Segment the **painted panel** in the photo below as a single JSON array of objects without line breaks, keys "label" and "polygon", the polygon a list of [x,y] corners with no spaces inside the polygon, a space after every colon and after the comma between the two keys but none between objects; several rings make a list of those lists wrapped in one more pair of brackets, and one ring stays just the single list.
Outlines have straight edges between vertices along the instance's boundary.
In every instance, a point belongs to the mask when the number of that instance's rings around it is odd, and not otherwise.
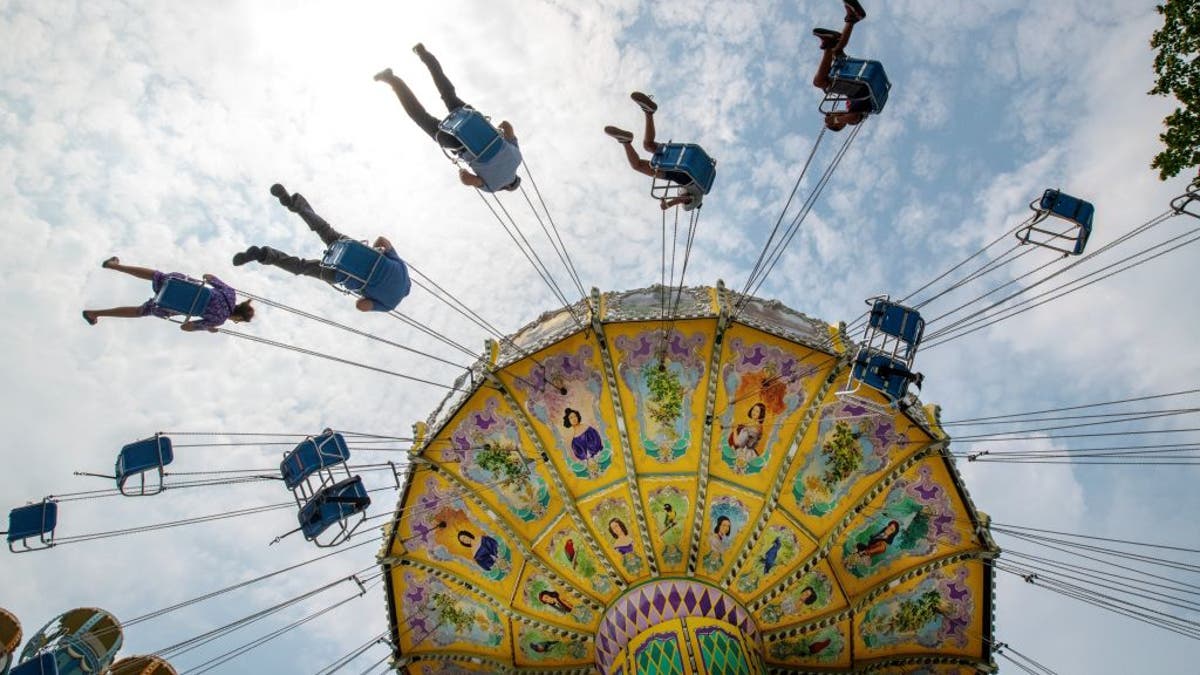
[{"label": "painted panel", "polygon": [[508,624],[497,611],[480,598],[466,589],[442,580],[422,570],[410,567],[396,570],[395,597],[396,606],[401,608],[398,629],[400,653],[405,654],[459,650],[503,659],[509,657],[511,650]]},{"label": "painted panel", "polygon": [[690,631],[699,672],[705,675],[751,675],[758,672],[750,657],[750,649],[738,630],[728,624],[711,619],[697,617],[688,619],[686,628]]},{"label": "painted panel", "polygon": [[518,666],[564,667],[588,665],[594,661],[594,655],[591,639],[563,637],[533,626],[529,626],[516,622],[511,622],[513,630],[517,637],[516,642],[515,659]]},{"label": "painted panel", "polygon": [[495,674],[495,666],[489,663],[474,663],[470,661],[443,661],[423,660],[405,666],[406,672],[412,675],[473,675],[479,673]]},{"label": "painted panel", "polygon": [[808,622],[821,615],[833,613],[844,609],[849,606],[842,593],[828,561],[821,561],[816,567],[787,588],[783,593],[771,599],[755,612],[756,623],[762,630],[774,630]]},{"label": "painted panel", "polygon": [[551,478],[536,449],[516,421],[515,414],[496,391],[483,390],[470,400],[424,452],[424,456],[475,488],[474,492],[498,513],[518,532],[528,540],[542,531],[562,509],[560,499],[552,499]]},{"label": "painted panel", "polygon": [[745,562],[737,572],[730,589],[738,599],[744,602],[761,595],[796,568],[806,558],[816,551],[816,543],[804,533],[781,512],[777,511],[772,514]]},{"label": "painted panel", "polygon": [[413,473],[408,505],[397,520],[398,535],[391,554],[425,562],[471,580],[493,597],[510,598],[515,586],[523,557],[496,525],[494,515],[482,512],[475,504],[464,499],[460,488],[443,475],[424,468]]},{"label": "painted panel", "polygon": [[[811,425],[801,443],[801,451],[786,477],[780,503],[810,531],[825,532],[844,515],[849,508],[891,467],[913,454],[932,440],[927,434],[900,413],[890,416],[878,414],[855,402],[838,398],[835,393],[840,386],[836,385],[828,393],[815,424]],[[875,392],[860,391],[859,396],[883,402],[883,397]]]},{"label": "painted panel", "polygon": [[644,512],[650,524],[651,541],[657,555],[660,574],[676,574],[685,572],[695,510],[695,496],[696,482],[694,478],[651,478],[640,479],[641,493],[645,503]]},{"label": "painted panel", "polygon": [[739,549],[744,543],[752,528],[751,524],[758,516],[762,506],[761,497],[719,482],[713,482],[709,487],[699,548],[700,556],[696,571],[697,577],[710,579],[719,583],[724,577],[735,560]]},{"label": "painted panel", "polygon": [[866,606],[857,616],[854,634],[855,652],[863,658],[877,658],[916,653],[935,653],[947,655],[976,656],[982,653],[983,595],[983,562],[969,561],[941,568],[901,584],[884,597]]},{"label": "painted panel", "polygon": [[522,401],[528,418],[570,493],[577,498],[624,478],[625,469],[613,406],[595,338],[577,334],[528,359],[522,360],[497,374],[518,401]]},{"label": "painted panel", "polygon": [[615,596],[618,590],[614,580],[605,573],[599,561],[587,545],[583,537],[567,518],[562,518],[553,527],[533,548],[533,552],[548,563],[551,568],[562,578],[573,584],[576,589],[604,602]]},{"label": "painted panel", "polygon": [[599,623],[600,613],[594,609],[582,594],[560,580],[527,564],[523,570],[519,586],[519,592],[514,596],[512,607],[516,610],[554,624],[582,631],[593,632]]},{"label": "painted panel", "polygon": [[797,431],[806,409],[835,361],[829,356],[797,346],[749,328],[736,326],[726,332],[714,412],[715,421],[709,463],[710,473],[761,493],[767,492],[779,471],[790,443]]},{"label": "painted panel", "polygon": [[711,320],[675,321],[668,333],[662,324],[618,324],[605,327],[627,426],[635,467],[639,476],[655,473],[696,473],[701,456],[703,422],[710,360],[715,322]]},{"label": "painted panel", "polygon": [[885,667],[873,670],[872,674],[885,675],[979,675],[980,670],[971,666],[965,665],[939,664],[929,665],[912,665]]},{"label": "painted panel", "polygon": [[592,531],[593,535],[613,562],[616,569],[629,582],[648,576],[650,571],[640,531],[637,525],[628,491],[622,487],[579,502],[579,509]]},{"label": "painted panel", "polygon": [[933,559],[973,548],[981,548],[972,531],[966,509],[955,489],[943,458],[935,456],[919,461],[867,506],[851,523],[830,553],[846,593],[855,596],[884,579]]},{"label": "painted panel", "polygon": [[657,626],[653,629],[639,635],[632,640],[627,648],[636,673],[648,675],[691,675],[691,669],[685,665],[685,642],[678,620]]},{"label": "painted panel", "polygon": [[851,625],[848,619],[835,625],[772,642],[766,645],[766,659],[768,663],[804,666],[848,667],[851,661],[850,634]]}]

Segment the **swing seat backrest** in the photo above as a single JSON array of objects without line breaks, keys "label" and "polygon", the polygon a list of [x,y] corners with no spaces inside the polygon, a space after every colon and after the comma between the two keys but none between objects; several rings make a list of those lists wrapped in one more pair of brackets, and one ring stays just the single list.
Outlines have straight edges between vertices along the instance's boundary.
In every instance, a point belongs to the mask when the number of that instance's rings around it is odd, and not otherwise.
[{"label": "swing seat backrest", "polygon": [[829,74],[831,83],[827,91],[826,103],[833,103],[866,100],[870,102],[872,115],[880,113],[888,100],[891,84],[881,63],[877,61],[845,57],[834,61]]},{"label": "swing seat backrest", "polygon": [[212,291],[200,281],[175,277],[167,277],[154,300],[155,304],[161,308],[179,314],[190,316],[199,316],[207,305]]},{"label": "swing seat backrest", "polygon": [[336,242],[328,249],[321,263],[326,267],[332,268],[358,282],[357,288],[361,288],[369,284],[383,257],[382,253],[360,241],[346,238]]},{"label": "swing seat backrest", "polygon": [[649,161],[653,169],[663,172],[668,180],[681,185],[693,183],[705,194],[709,193],[714,182],[716,173],[715,166],[716,162],[699,145],[679,143],[662,143]]},{"label": "swing seat backrest", "polygon": [[350,453],[343,436],[337,433],[330,432],[317,437],[307,439],[299,444],[291,451],[286,454],[280,466],[281,475],[287,488],[293,491],[307,478],[323,468],[343,463],[349,459]]},{"label": "swing seat backrest", "polygon": [[1078,225],[1080,229],[1071,253],[1077,255],[1083,252],[1092,230],[1094,215],[1094,206],[1090,202],[1065,194],[1058,190],[1048,188],[1043,194],[1039,203],[1041,209],[1061,218]]},{"label": "swing seat backrest", "polygon": [[36,537],[44,545],[36,548],[44,548],[52,545],[53,533],[57,524],[57,503],[52,501],[45,501],[38,503],[16,508],[10,511],[7,538],[10,549],[16,552],[14,544],[21,542],[25,549],[32,550],[36,547],[30,547],[27,540]]},{"label": "swing seat backrest", "polygon": [[921,340],[925,323],[917,310],[880,298],[874,301],[869,317],[869,326],[881,332],[901,340],[914,348]]},{"label": "swing seat backrest", "polygon": [[330,527],[366,510],[371,502],[360,476],[355,476],[324,488],[315,494],[299,511],[298,518],[304,535],[307,540],[313,540]]},{"label": "swing seat backrest", "polygon": [[54,652],[43,652],[37,656],[14,667],[9,673],[9,675],[58,675],[59,671]]},{"label": "swing seat backrest", "polygon": [[851,378],[881,392],[894,403],[902,399],[906,393],[909,380],[905,375],[911,372],[903,361],[868,349],[861,349],[856,355]]},{"label": "swing seat backrest", "polygon": [[115,466],[115,473],[118,487],[124,492],[124,484],[131,477],[153,470],[160,470],[173,461],[172,440],[165,436],[156,436],[123,446],[118,456]]},{"label": "swing seat backrest", "polygon": [[469,162],[490,160],[502,146],[502,137],[499,131],[479,112],[469,107],[463,107],[454,111],[439,124],[439,131],[457,139],[462,146],[461,156]]}]

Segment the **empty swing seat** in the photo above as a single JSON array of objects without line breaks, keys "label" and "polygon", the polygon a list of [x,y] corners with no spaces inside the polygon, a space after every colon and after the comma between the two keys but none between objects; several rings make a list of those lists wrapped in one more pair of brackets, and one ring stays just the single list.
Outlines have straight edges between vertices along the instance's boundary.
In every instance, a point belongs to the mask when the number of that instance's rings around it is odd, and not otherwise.
[{"label": "empty swing seat", "polygon": [[322,534],[325,530],[337,523],[342,523],[342,532],[330,545],[342,542],[354,529],[346,525],[345,521],[354,515],[362,513],[367,509],[371,501],[360,476],[354,476],[324,488],[317,492],[299,511],[298,518],[302,531],[306,539],[312,541]]},{"label": "empty swing seat", "polygon": [[897,402],[905,396],[909,382],[915,377],[903,361],[878,352],[863,349],[856,355],[851,378],[881,392],[892,402]]},{"label": "empty swing seat", "polygon": [[153,302],[160,308],[171,312],[188,316],[199,316],[207,306],[212,292],[202,281],[167,276]]},{"label": "empty swing seat", "polygon": [[917,310],[890,301],[885,298],[875,298],[869,316],[869,327],[875,330],[898,339],[906,344],[905,357],[910,359],[922,337],[925,323]]},{"label": "empty swing seat", "polygon": [[[48,548],[53,545],[54,530],[57,524],[57,503],[52,501],[45,501],[17,508],[10,511],[7,538],[10,550],[18,552]],[[35,537],[41,545],[31,546],[29,540]],[[15,547],[18,543],[24,547],[20,551]]]},{"label": "empty swing seat", "polygon": [[829,74],[831,83],[826,90],[826,96],[821,106],[821,112],[846,112],[852,103],[863,101],[869,102],[869,114],[879,114],[885,106],[889,95],[891,84],[882,65],[879,61],[843,57],[835,60]]},{"label": "empty swing seat", "polygon": [[[125,496],[157,494],[162,491],[162,469],[173,461],[172,441],[169,437],[159,435],[123,446],[115,463],[115,474],[118,488]],[[143,476],[140,489],[135,493],[127,492],[125,488],[126,481],[133,476]],[[154,470],[158,471],[158,484],[147,487],[143,474]]]},{"label": "empty swing seat", "polygon": [[472,108],[464,106],[450,113],[439,125],[439,131],[455,138],[463,146],[459,154],[468,161],[488,161],[498,152],[502,145],[501,133],[480,113]]},{"label": "empty swing seat", "polygon": [[[1065,194],[1055,189],[1046,189],[1040,199],[1029,205],[1037,214],[1028,224],[1017,232],[1017,237],[1021,243],[1031,243],[1070,255],[1080,255],[1084,250],[1093,227],[1094,207],[1090,202]],[[1048,216],[1054,216],[1073,224],[1074,228],[1065,232],[1059,232],[1036,226]]]},{"label": "empty swing seat", "polygon": [[59,671],[54,652],[42,652],[41,654],[14,667],[9,673],[9,675],[58,675]]},{"label": "empty swing seat", "polygon": [[370,283],[383,258],[383,253],[359,241],[346,238],[335,242],[327,251],[322,261],[323,266],[334,269],[345,275],[345,279],[337,282],[349,290],[358,290]]},{"label": "empty swing seat", "polygon": [[678,185],[695,184],[703,194],[708,194],[712,187],[716,173],[715,166],[716,162],[697,144],[667,143],[661,144],[650,160],[652,168],[663,173],[666,179]]},{"label": "empty swing seat", "polygon": [[307,439],[299,444],[291,451],[286,454],[280,465],[280,472],[287,488],[294,490],[307,478],[323,468],[344,463],[349,459],[350,452],[342,435],[328,431],[319,436]]}]

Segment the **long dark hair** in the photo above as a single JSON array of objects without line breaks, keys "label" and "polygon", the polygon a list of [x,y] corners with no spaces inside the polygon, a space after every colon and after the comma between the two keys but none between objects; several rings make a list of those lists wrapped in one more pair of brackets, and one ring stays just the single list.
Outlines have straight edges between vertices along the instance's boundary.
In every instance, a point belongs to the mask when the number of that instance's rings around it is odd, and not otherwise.
[{"label": "long dark hair", "polygon": [[570,423],[569,419],[572,414],[576,415],[577,424],[583,421],[579,412],[578,411],[568,407],[564,410],[563,421],[563,426],[566,428],[571,428],[572,424]]},{"label": "long dark hair", "polygon": [[236,317],[245,322],[250,322],[253,318],[255,314],[255,309],[251,305],[251,300],[246,300],[234,306],[230,316]]}]

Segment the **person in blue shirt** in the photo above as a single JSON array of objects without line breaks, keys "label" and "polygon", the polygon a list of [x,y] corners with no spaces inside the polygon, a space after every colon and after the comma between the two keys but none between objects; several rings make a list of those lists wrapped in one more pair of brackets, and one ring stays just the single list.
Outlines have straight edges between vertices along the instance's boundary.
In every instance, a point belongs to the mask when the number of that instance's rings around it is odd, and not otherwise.
[{"label": "person in blue shirt", "polygon": [[[232,265],[240,266],[252,261],[281,268],[293,274],[313,277],[331,284],[337,284],[361,296],[355,304],[359,311],[389,311],[395,308],[411,291],[411,283],[406,265],[386,238],[380,235],[373,244],[374,248],[382,253],[383,257],[366,284],[335,269],[323,266],[321,260],[300,258],[267,246],[251,246],[233,256]],[[325,220],[315,213],[305,197],[298,193],[291,194],[280,184],[274,184],[269,190],[286,208],[298,214],[319,237],[326,246],[330,247],[346,237],[332,228]]]},{"label": "person in blue shirt", "polygon": [[[819,40],[823,55],[812,84],[823,91],[828,91],[832,83],[830,73],[836,60],[845,58],[845,49],[851,36],[854,25],[866,17],[866,12],[857,0],[843,0],[845,11],[844,26],[841,32],[825,28],[815,28],[812,32]],[[846,111],[825,113],[825,127],[831,131],[837,132],[849,125],[852,126],[861,123],[871,111],[871,102],[866,100],[850,101]]]},{"label": "person in blue shirt", "polygon": [[[663,178],[682,185],[684,189],[683,193],[676,197],[660,199],[660,206],[663,211],[680,204],[686,212],[701,207],[704,193],[696,183],[687,176],[681,173],[659,171],[654,168],[650,160],[641,158],[632,146],[634,133],[615,126],[606,126],[603,131],[622,145],[628,163],[635,171],[651,177]],[[643,148],[652,155],[658,152],[663,145],[656,142],[656,132],[654,116],[658,106],[649,95],[639,91],[631,92],[631,98],[644,113],[644,124]]]},{"label": "person in blue shirt", "polygon": [[[512,126],[508,121],[502,121],[498,128],[501,134],[501,148],[485,161],[473,160],[469,162],[474,173],[465,169],[460,170],[460,182],[487,192],[516,190],[520,184],[520,178],[516,173],[522,159],[519,145]],[[439,145],[451,151],[462,151],[463,145],[451,135],[439,130],[439,119],[428,113],[403,80],[396,76],[390,67],[374,75],[374,79],[390,85],[408,116]],[[413,49],[429,70],[439,94],[450,113],[469,106],[457,95],[454,86],[445,75],[437,59],[419,43]]]}]

